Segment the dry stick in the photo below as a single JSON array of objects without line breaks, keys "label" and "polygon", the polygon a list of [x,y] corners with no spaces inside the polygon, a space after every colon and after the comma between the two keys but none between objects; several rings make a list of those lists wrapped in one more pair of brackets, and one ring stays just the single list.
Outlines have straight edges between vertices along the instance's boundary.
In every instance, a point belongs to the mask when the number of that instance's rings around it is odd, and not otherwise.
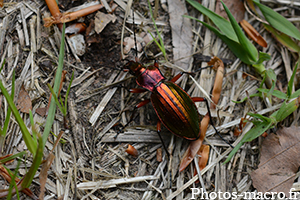
[{"label": "dry stick", "polygon": [[59,8],[56,2],[56,0],[45,0],[49,10],[50,10],[51,15],[54,17],[60,17],[61,13],[60,14]]},{"label": "dry stick", "polygon": [[43,19],[45,23],[44,26],[47,27],[48,27],[54,24],[66,23],[74,20],[92,13],[104,7],[102,4],[97,4],[99,5],[94,5],[87,8],[82,9],[74,12],[68,13],[64,13],[60,15],[62,16],[56,16],[48,17]]},{"label": "dry stick", "polygon": [[29,37],[28,32],[27,25],[25,17],[24,8],[20,8],[22,21],[23,28],[25,36],[25,42],[26,46],[29,46]]}]

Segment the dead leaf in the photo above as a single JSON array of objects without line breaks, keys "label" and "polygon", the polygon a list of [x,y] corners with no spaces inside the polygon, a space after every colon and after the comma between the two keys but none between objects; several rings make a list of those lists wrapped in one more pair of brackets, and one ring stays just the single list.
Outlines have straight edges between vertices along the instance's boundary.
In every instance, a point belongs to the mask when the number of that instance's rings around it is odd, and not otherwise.
[{"label": "dead leaf", "polygon": [[18,110],[22,111],[21,112],[29,114],[29,110],[32,110],[32,103],[29,95],[25,89],[24,85],[22,85],[19,93],[17,102],[17,106],[16,106]]},{"label": "dead leaf", "polygon": [[193,160],[195,156],[199,150],[201,146],[205,136],[206,132],[210,119],[208,114],[207,113],[203,119],[202,118],[201,125],[201,134],[199,139],[191,142],[188,148],[182,158],[181,161],[179,169],[180,172],[184,170]]},{"label": "dead leaf", "polygon": [[292,127],[288,128],[284,128],[280,130],[275,134],[270,135],[263,141],[262,146],[260,162],[258,169],[251,173],[251,177],[253,181],[253,186],[260,192],[266,193],[267,192],[284,192],[288,196],[296,175],[300,165],[300,133],[300,127]]},{"label": "dead leaf", "polygon": [[40,192],[39,199],[44,199],[45,187],[47,179],[48,174],[48,170],[49,170],[53,161],[55,157],[52,152],[47,156],[46,162],[43,165],[42,169],[39,176],[40,184]]},{"label": "dead leaf", "polygon": [[223,78],[225,73],[225,69],[224,64],[221,59],[217,58],[219,57],[214,56],[208,64],[209,65],[213,65],[213,67],[216,71],[217,70],[215,77],[214,86],[212,93],[212,98],[211,98],[214,103],[211,104],[211,109],[216,109],[216,105],[218,102],[221,94],[222,88]]},{"label": "dead leaf", "polygon": [[264,39],[254,28],[254,27],[245,20],[243,19],[244,20],[240,21],[240,24],[249,37],[254,41],[261,46],[266,48],[267,47],[267,43]]},{"label": "dead leaf", "polygon": [[114,23],[116,19],[116,16],[111,14],[106,14],[102,12],[97,12],[96,16],[95,17],[95,30],[98,34],[105,28],[108,23],[112,22]]},{"label": "dead leaf", "polygon": [[127,54],[132,50],[130,49],[137,49],[138,52],[141,52],[143,47],[145,46],[153,40],[150,35],[145,32],[141,32],[140,34],[136,34],[137,44],[135,44],[135,41],[133,36],[127,37],[124,38],[124,53]]},{"label": "dead leaf", "polygon": [[[209,145],[204,145],[206,144],[202,145],[201,146],[198,152],[197,153],[199,156],[198,163],[200,171],[204,169],[206,166],[208,161],[210,148]],[[197,170],[195,168],[194,173],[194,177],[197,173]]]},{"label": "dead leaf", "polygon": [[[39,199],[36,196],[30,189],[26,188],[22,190],[22,189],[21,185],[23,180],[21,180],[17,177],[15,177],[15,183],[17,183],[17,187],[19,191],[21,191],[33,199]],[[10,175],[6,169],[1,163],[0,166],[0,173],[1,177],[5,178],[6,181],[10,183],[11,183],[12,179]],[[0,192],[0,198],[5,197],[8,195],[9,191],[8,189],[1,189]],[[15,194],[16,192],[15,188],[13,188],[12,193]]]},{"label": "dead leaf", "polygon": [[190,19],[181,16],[187,13],[188,13],[185,1],[177,0],[168,0],[167,3],[168,3],[169,21],[170,23],[172,36],[173,56],[174,64],[186,70],[187,70],[190,62],[191,62],[191,58],[190,55],[192,54],[193,50],[192,48],[193,44],[193,39],[192,25]]},{"label": "dead leaf", "polygon": [[[238,22],[239,22],[244,19],[245,9],[244,4],[243,6],[243,1],[239,0],[223,0],[224,3],[228,8],[236,20]],[[225,18],[226,19],[228,19],[227,15],[224,9],[222,4],[221,4],[220,0],[218,0],[216,4],[216,8],[215,10],[216,14],[217,14]]]},{"label": "dead leaf", "polygon": [[41,107],[43,108],[38,108],[36,109],[36,113],[40,115],[41,116],[45,116],[48,109],[48,107]]}]

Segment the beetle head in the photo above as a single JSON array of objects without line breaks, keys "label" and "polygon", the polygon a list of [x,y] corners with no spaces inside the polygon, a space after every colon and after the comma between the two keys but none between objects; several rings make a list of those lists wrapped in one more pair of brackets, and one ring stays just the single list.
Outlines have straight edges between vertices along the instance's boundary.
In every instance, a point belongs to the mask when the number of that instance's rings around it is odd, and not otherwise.
[{"label": "beetle head", "polygon": [[129,71],[130,74],[137,76],[142,73],[145,69],[145,68],[141,63],[133,61],[129,61],[124,67],[124,71]]}]

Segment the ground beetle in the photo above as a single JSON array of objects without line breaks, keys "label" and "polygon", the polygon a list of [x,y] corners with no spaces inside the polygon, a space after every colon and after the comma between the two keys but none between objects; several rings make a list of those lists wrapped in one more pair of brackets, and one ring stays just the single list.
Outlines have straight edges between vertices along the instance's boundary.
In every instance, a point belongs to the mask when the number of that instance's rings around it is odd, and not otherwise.
[{"label": "ground beetle", "polygon": [[[205,102],[207,107],[210,119],[212,119],[207,99],[200,97],[191,97],[179,86],[175,82],[181,77],[183,73],[180,73],[174,77],[170,81],[166,81],[159,68],[157,60],[154,64],[147,67],[144,66],[136,59],[136,61],[130,61],[125,65],[123,69],[136,77],[137,84],[143,88],[138,88],[130,89],[130,92],[135,93],[140,93],[150,91],[151,95],[150,99],[145,100],[136,105],[129,121],[125,126],[125,127],[132,121],[136,109],[145,105],[151,101],[159,120],[157,124],[157,132],[169,157],[169,153],[159,133],[161,130],[161,122],[171,133],[188,140],[195,140],[199,138],[201,133],[200,131],[201,119],[196,106],[194,102]],[[219,136],[228,144],[232,147],[219,133],[215,127],[212,120],[210,120],[211,124]],[[134,33],[135,47],[136,45],[136,41],[135,30]],[[136,56],[137,58],[137,47],[136,49]],[[133,24],[134,22],[134,14],[133,16]]]},{"label": "ground beetle", "polygon": [[[159,119],[157,126],[157,131],[160,132],[161,122],[171,133],[188,140],[197,140],[200,136],[200,129],[201,119],[194,102],[206,102],[210,119],[211,117],[207,99],[200,97],[191,97],[179,86],[175,82],[181,77],[182,73],[178,74],[170,81],[166,81],[159,68],[157,61],[154,62],[154,64],[147,67],[136,61],[129,61],[124,67],[124,71],[129,71],[129,73],[135,76],[137,84],[143,88],[138,88],[130,89],[130,92],[135,93],[140,93],[150,91],[151,95],[150,99],[145,100],[136,105],[134,109],[142,107],[151,101],[152,104]],[[217,133],[219,134],[213,124],[212,120],[209,120]],[[129,123],[133,120],[134,111],[129,122]],[[164,147],[167,151],[163,141],[162,141]],[[162,139],[159,133],[160,138]]]}]

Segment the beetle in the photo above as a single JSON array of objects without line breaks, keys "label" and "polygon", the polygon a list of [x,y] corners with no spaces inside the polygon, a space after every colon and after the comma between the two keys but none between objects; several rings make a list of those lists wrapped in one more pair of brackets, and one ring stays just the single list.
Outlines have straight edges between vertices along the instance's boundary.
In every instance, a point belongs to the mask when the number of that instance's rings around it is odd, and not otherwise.
[{"label": "beetle", "polygon": [[[124,71],[127,71],[136,77],[136,83],[143,88],[136,88],[130,89],[130,92],[135,93],[140,93],[150,91],[151,95],[150,99],[145,100],[136,105],[130,119],[129,124],[133,119],[134,111],[139,108],[151,102],[159,119],[157,126],[157,132],[159,133],[161,128],[161,123],[172,133],[179,137],[189,140],[195,140],[199,138],[201,133],[200,129],[201,119],[196,106],[194,102],[206,102],[210,119],[211,117],[207,99],[200,97],[191,97],[179,86],[175,82],[181,77],[183,73],[180,73],[169,81],[168,82],[159,69],[158,61],[155,61],[153,65],[146,67],[137,61],[129,61],[124,67]],[[210,121],[216,132],[220,135],[214,126],[214,125],[211,119]],[[165,149],[166,149],[163,140],[162,142]],[[160,139],[162,140],[160,134],[159,135]]]},{"label": "beetle", "polygon": [[[205,102],[207,107],[210,119],[212,118],[211,115],[207,99],[200,97],[191,97],[179,86],[175,82],[182,76],[183,72],[178,74],[169,81],[168,82],[159,69],[158,62],[155,60],[153,65],[146,67],[139,62],[137,58],[137,45],[135,31],[134,32],[136,58],[134,62],[133,60],[127,62],[123,69],[136,77],[136,83],[143,88],[136,88],[130,89],[130,93],[140,93],[150,91],[151,95],[150,99],[145,100],[136,105],[129,121],[123,128],[125,128],[133,119],[134,114],[137,108],[139,108],[151,102],[159,119],[157,125],[157,132],[168,155],[170,158],[170,156],[160,134],[161,128],[161,123],[172,133],[179,137],[181,137],[191,141],[196,140],[200,137],[201,133],[200,124],[201,126],[201,119],[196,106],[194,102]],[[212,120],[210,122],[217,134],[228,144],[232,147],[232,145],[223,138],[215,127]],[[133,15],[133,25],[134,23],[134,13]]]}]

